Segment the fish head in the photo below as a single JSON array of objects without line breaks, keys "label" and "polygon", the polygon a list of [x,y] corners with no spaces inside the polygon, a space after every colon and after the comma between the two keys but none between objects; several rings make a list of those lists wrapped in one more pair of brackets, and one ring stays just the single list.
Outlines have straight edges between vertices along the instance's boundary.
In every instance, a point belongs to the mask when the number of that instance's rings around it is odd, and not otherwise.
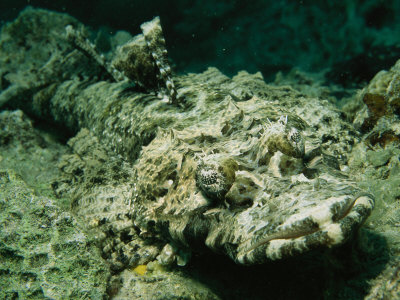
[{"label": "fish head", "polygon": [[150,144],[143,148],[142,153],[135,166],[137,175],[133,214],[136,226],[142,230],[181,246],[197,251],[209,250],[227,255],[240,265],[251,265],[298,255],[317,248],[332,247],[342,244],[351,238],[370,213],[374,204],[373,197],[362,192],[356,185],[337,170],[331,172],[325,168],[315,176],[307,175],[304,159],[305,152],[304,147],[305,141],[295,117],[270,114],[264,121],[242,112],[232,115],[179,130],[161,130]]}]

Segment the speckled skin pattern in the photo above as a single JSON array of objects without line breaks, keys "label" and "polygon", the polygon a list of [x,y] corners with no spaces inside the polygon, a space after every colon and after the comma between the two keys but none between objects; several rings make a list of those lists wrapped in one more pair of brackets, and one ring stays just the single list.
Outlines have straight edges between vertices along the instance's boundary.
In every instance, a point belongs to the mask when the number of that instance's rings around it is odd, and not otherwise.
[{"label": "speckled skin pattern", "polygon": [[[123,93],[122,85],[103,82],[87,88],[74,98],[78,105],[91,106],[91,98],[96,105],[91,114],[103,116],[97,119],[87,115],[75,120],[86,124],[108,150],[122,155],[133,168],[127,168],[126,182],[107,191],[98,184],[83,191],[93,201],[77,201],[77,213],[112,225],[115,219],[127,219],[122,227],[115,226],[114,235],[130,228],[128,241],[107,242],[104,251],[111,251],[110,257],[122,269],[125,260],[133,264],[131,241],[135,232],[144,240],[157,241],[159,251],[162,243],[171,242],[178,249],[189,251],[203,251],[207,248],[224,253],[240,264],[254,264],[295,255],[317,248],[339,245],[348,240],[368,216],[373,206],[373,198],[365,194],[343,173],[336,169],[346,152],[346,143],[320,143],[322,135],[329,135],[340,141],[340,132],[334,132],[335,125],[344,127],[335,111],[326,102],[323,110],[319,99],[307,99],[294,91],[266,85],[259,75],[240,74],[232,80],[212,68],[205,72],[176,78],[180,87],[179,91],[185,100],[184,107],[170,105],[144,94],[131,93],[122,100],[112,94],[118,89]],[[308,109],[303,117],[325,119],[336,120],[333,127],[327,126],[317,131],[292,112],[297,109],[299,103],[307,103]],[[242,81],[253,81],[253,96],[247,100],[237,98],[229,92],[232,87],[246,88]],[[62,96],[52,99],[64,106],[62,101],[70,91],[61,86]],[[113,203],[106,204],[106,194],[113,198]],[[104,206],[108,214],[93,210]],[[108,101],[105,115],[100,104]],[[152,249],[150,257],[155,258],[158,250]],[[118,254],[119,249],[125,249],[122,256]]]},{"label": "speckled skin pattern", "polygon": [[[373,201],[370,197],[361,193],[354,184],[338,171],[329,167],[321,167],[318,176],[305,176],[307,167],[304,163],[304,143],[308,143],[306,136],[300,136],[300,129],[307,126],[305,122],[287,112],[277,103],[262,100],[256,96],[246,101],[234,102],[228,93],[215,102],[208,101],[207,88],[198,96],[197,109],[208,107],[215,114],[181,130],[160,131],[152,142],[144,148],[136,164],[137,180],[133,214],[137,224],[145,225],[145,231],[156,231],[168,224],[168,232],[172,240],[188,247],[193,247],[202,240],[208,248],[218,252],[224,252],[240,264],[254,264],[298,254],[317,247],[338,245],[347,240],[372,209]],[[291,138],[295,130],[298,142],[293,144]],[[287,122],[282,121],[281,115],[287,116]]]},{"label": "speckled skin pattern", "polygon": [[[202,73],[174,77],[178,103],[164,103],[153,94],[136,90],[130,82],[113,82],[101,80],[101,68],[92,67],[93,76],[79,77],[71,70],[57,81],[34,89],[24,88],[21,93],[31,93],[34,97],[11,96],[6,102],[74,131],[82,130],[70,143],[73,153],[65,158],[59,167],[67,174],[53,187],[60,195],[71,197],[75,213],[86,219],[89,227],[97,227],[105,255],[118,269],[153,260],[166,243],[172,243],[178,257],[184,252],[209,250],[227,255],[239,264],[250,265],[297,255],[313,249],[339,245],[349,240],[371,212],[374,202],[372,196],[366,194],[339,168],[346,166],[346,155],[358,138],[354,130],[341,118],[341,114],[327,100],[307,97],[289,87],[279,87],[267,85],[260,74],[239,73],[231,79],[212,67]],[[81,65],[97,64],[95,60],[89,60],[80,52],[65,46],[65,51]],[[55,45],[63,37],[51,35]],[[64,62],[52,58],[53,65]],[[33,47],[25,51],[39,51]],[[46,59],[42,63],[46,70]]]}]

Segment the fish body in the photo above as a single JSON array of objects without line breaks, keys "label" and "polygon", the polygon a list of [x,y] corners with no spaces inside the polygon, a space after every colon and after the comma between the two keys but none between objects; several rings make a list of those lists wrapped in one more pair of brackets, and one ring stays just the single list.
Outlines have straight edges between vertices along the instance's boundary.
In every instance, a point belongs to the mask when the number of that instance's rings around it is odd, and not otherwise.
[{"label": "fish body", "polygon": [[[144,37],[128,42],[133,51],[122,50],[115,55],[132,53],[121,60],[116,57],[112,60],[122,73],[114,73],[110,62],[101,67],[104,58],[90,59],[85,45],[76,46],[68,40],[84,43],[84,39],[70,38],[76,31],[67,26],[69,37],[64,36],[65,26],[72,23],[76,27],[80,26],[76,20],[63,19],[57,24],[58,14],[29,9],[3,31],[0,50],[3,58],[12,53],[5,49],[16,48],[13,53],[16,57],[38,57],[38,61],[27,68],[23,59],[0,62],[9,86],[1,95],[0,103],[20,109],[77,134],[69,142],[71,153],[62,158],[59,165],[64,175],[52,185],[56,194],[71,199],[72,211],[86,221],[87,228],[96,234],[105,257],[116,270],[144,264],[157,258],[160,262],[184,264],[189,252],[212,251],[225,254],[239,264],[250,265],[297,255],[313,249],[337,246],[349,240],[373,209],[373,197],[361,190],[339,167],[346,165],[346,154],[357,139],[357,133],[340,117],[340,113],[325,99],[308,97],[288,87],[267,85],[259,73],[240,72],[231,79],[212,67],[202,73],[173,76],[165,58],[166,51],[147,51],[156,45],[165,46],[165,41],[155,42],[152,33],[160,35],[159,24],[154,28],[147,23],[143,28]],[[118,81],[124,72],[127,77],[126,61],[143,59],[149,77],[136,85],[126,80]],[[44,17],[56,23],[48,32],[37,24]],[[35,41],[48,37],[49,54],[40,56],[43,47]],[[127,66],[133,79],[142,74],[132,65]],[[19,38],[38,36],[23,41],[30,45],[21,49]],[[161,86],[163,81],[161,101],[152,90]],[[21,37],[10,38],[9,32],[26,31]]]}]

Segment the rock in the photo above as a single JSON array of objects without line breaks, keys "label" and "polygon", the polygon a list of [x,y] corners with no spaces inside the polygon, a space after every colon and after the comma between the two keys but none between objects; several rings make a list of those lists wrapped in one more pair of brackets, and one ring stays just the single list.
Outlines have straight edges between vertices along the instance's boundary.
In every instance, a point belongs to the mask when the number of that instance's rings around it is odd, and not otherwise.
[{"label": "rock", "polygon": [[118,291],[112,299],[141,299],[146,300],[177,299],[200,300],[203,299],[217,300],[222,299],[214,293],[210,288],[180,272],[171,272],[160,270],[142,275],[140,275],[130,270],[124,270],[114,284],[119,285]]},{"label": "rock", "polygon": [[15,172],[2,169],[0,175],[0,298],[6,299],[13,298],[33,299],[88,298],[100,299],[106,296],[107,282],[110,272],[92,238],[86,234],[83,226],[71,213],[61,210],[54,199],[37,195]]},{"label": "rock", "polygon": [[367,157],[368,161],[374,166],[377,167],[385,165],[390,159],[392,157],[392,153],[390,149],[381,149],[383,150],[371,151],[367,151]]},{"label": "rock", "polygon": [[365,298],[366,300],[387,299],[400,299],[400,260],[398,259],[393,260],[379,276],[371,282],[371,289],[369,293]]}]

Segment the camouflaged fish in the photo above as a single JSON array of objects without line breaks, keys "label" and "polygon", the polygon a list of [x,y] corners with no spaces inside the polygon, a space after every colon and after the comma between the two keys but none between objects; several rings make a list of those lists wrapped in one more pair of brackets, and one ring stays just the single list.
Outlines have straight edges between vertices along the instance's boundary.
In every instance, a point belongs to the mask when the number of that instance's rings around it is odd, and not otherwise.
[{"label": "camouflaged fish", "polygon": [[[69,37],[65,38],[64,28],[52,28],[54,44],[61,45],[64,50],[42,60],[41,74],[54,74],[40,77],[43,84],[25,87],[18,95],[12,94],[6,102],[12,106],[22,108],[78,133],[69,143],[73,152],[61,160],[59,166],[65,175],[52,185],[57,194],[72,199],[72,208],[97,235],[105,257],[116,270],[157,260],[165,264],[173,263],[184,264],[188,253],[206,251],[226,254],[238,264],[251,265],[298,255],[314,249],[337,246],[349,240],[372,211],[374,202],[372,197],[358,188],[345,173],[346,155],[357,140],[357,132],[341,118],[341,114],[326,100],[307,97],[287,86],[280,87],[265,84],[261,75],[242,72],[230,79],[212,67],[202,73],[173,77],[165,59],[164,42],[155,43],[149,32],[162,33],[158,19],[143,26],[143,33],[118,49],[111,63],[95,68],[105,60],[90,58],[89,52],[71,42],[82,40],[71,38],[73,31],[68,27]],[[27,56],[41,50],[34,41],[20,52]],[[113,67],[131,80],[117,81],[121,76],[104,78],[104,70],[114,75]],[[93,76],[77,76],[75,65],[91,71]],[[25,17],[20,23],[34,22],[34,17]],[[53,70],[65,69],[61,78]],[[33,30],[38,27],[31,24],[23,30]],[[19,85],[10,78],[11,88]],[[159,98],[153,91],[161,91]]]}]

